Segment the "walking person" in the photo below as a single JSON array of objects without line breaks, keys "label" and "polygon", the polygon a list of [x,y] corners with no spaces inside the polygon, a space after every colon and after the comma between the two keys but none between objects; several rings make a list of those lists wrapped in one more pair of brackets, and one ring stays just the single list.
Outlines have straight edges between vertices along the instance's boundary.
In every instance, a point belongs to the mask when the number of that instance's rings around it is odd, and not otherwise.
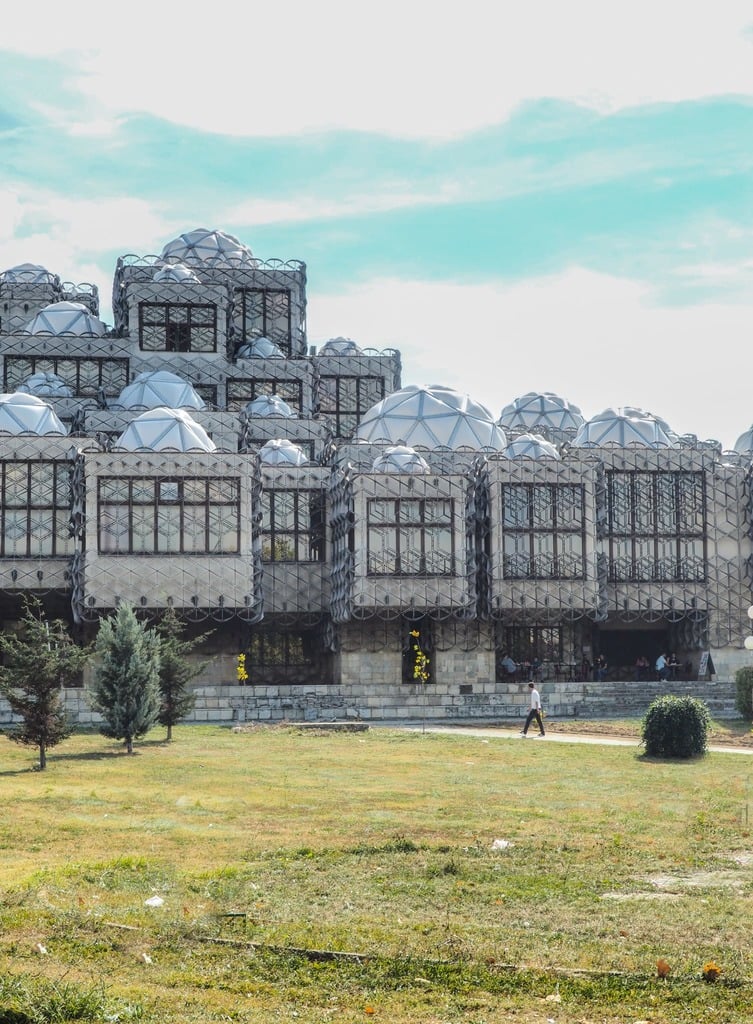
[{"label": "walking person", "polygon": [[530,709],[527,716],[524,727],[520,732],[523,737],[527,736],[528,728],[534,720],[537,722],[541,736],[545,735],[544,725],[543,725],[541,701],[539,692],[534,682],[529,682],[528,685],[530,693]]}]

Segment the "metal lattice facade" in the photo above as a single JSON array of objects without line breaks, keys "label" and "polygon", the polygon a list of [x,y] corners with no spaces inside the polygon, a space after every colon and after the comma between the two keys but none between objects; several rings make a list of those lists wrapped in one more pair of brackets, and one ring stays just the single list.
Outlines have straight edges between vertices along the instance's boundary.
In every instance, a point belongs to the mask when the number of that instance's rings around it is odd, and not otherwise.
[{"label": "metal lattice facade", "polygon": [[121,601],[153,618],[170,605],[189,623],[211,623],[220,683],[238,652],[246,652],[253,684],[321,682],[335,687],[356,679],[367,658],[371,678],[388,687],[411,685],[415,643],[429,656],[431,684],[459,675],[494,680],[504,651],[570,672],[604,652],[612,665],[632,666],[636,651],[674,650],[691,674],[703,650],[711,651],[718,674],[742,664],[753,569],[750,443],[733,452],[674,433],[657,417],[638,409],[606,410],[587,422],[577,407],[550,393],[525,395],[506,404],[500,419],[448,388],[402,388],[399,352],[363,350],[348,338],[332,339],[317,352],[306,345],[306,267],[297,261],[260,261],[234,237],[202,230],[181,235],[157,256],[123,256],[114,270],[112,330],[100,322],[96,287],[63,283],[42,267],[26,264],[0,273],[0,366],[5,395],[0,396],[0,607],[6,623],[17,618],[23,593],[35,593],[85,635]]}]

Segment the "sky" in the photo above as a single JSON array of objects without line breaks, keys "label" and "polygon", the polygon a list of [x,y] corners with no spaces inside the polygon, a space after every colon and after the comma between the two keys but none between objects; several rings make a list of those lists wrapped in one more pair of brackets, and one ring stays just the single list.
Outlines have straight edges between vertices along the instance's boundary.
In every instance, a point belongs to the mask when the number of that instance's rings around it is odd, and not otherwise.
[{"label": "sky", "polygon": [[134,0],[125,6],[40,0],[27,9],[16,6],[0,32],[0,270],[25,262],[39,263],[65,280],[99,286],[102,318],[112,324],[110,298],[116,259],[123,254],[152,255],[182,232],[205,226],[238,236],[260,258],[302,259],[307,264],[309,344],[344,335],[364,348],[401,350],[403,384],[443,384],[470,395],[497,416],[506,404],[529,391],[555,391],[591,417],[608,407],[638,406],[663,417],[675,431],[718,440],[728,449],[753,422],[753,389],[746,384],[753,330],[753,5],[736,0],[606,3],[602,0],[495,0],[448,5],[411,0],[366,5],[338,0],[159,4]]}]

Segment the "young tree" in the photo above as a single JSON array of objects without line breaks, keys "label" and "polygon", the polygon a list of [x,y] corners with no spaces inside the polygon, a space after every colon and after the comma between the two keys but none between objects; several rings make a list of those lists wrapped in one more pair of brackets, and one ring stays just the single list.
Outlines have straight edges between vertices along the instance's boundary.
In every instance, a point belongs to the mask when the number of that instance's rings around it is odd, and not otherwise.
[{"label": "young tree", "polygon": [[203,634],[192,641],[182,640],[185,627],[172,608],[168,608],[157,626],[160,643],[160,658],[159,685],[161,701],[158,722],[167,728],[167,741],[172,741],[172,727],[189,713],[195,705],[195,695],[188,690],[188,683],[204,669],[206,662],[194,663],[189,661],[188,657],[192,652],[212,631]]},{"label": "young tree", "polygon": [[63,620],[48,621],[44,616],[41,604],[37,599],[27,599],[19,631],[0,634],[0,647],[6,662],[0,669],[0,693],[6,699],[14,713],[23,720],[9,732],[9,738],[22,744],[39,747],[39,770],[45,770],[47,762],[47,750],[71,735],[72,727],[66,715],[62,698],[62,688],[75,682],[90,655],[90,647],[79,647],[71,637]]},{"label": "young tree", "polygon": [[127,754],[133,754],[133,741],[147,732],[157,721],[160,705],[159,685],[160,643],[157,633],[138,621],[132,608],[121,604],[114,615],[101,621],[95,645],[98,664],[95,671],[95,682],[91,692],[92,706],[106,721],[100,730],[105,736],[125,740]]}]

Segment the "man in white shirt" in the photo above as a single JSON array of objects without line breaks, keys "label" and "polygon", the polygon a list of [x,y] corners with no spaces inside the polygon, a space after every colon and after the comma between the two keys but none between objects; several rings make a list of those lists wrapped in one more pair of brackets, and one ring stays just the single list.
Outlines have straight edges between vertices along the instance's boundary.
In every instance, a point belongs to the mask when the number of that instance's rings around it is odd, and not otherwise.
[{"label": "man in white shirt", "polygon": [[666,680],[668,674],[667,661],[664,653],[661,653],[657,659],[655,665],[656,671],[660,680]]},{"label": "man in white shirt", "polygon": [[535,720],[538,724],[541,736],[545,735],[541,712],[542,708],[539,691],[537,689],[533,681],[528,684],[530,695],[530,707],[523,730],[521,731],[521,735],[525,737],[532,722]]}]

